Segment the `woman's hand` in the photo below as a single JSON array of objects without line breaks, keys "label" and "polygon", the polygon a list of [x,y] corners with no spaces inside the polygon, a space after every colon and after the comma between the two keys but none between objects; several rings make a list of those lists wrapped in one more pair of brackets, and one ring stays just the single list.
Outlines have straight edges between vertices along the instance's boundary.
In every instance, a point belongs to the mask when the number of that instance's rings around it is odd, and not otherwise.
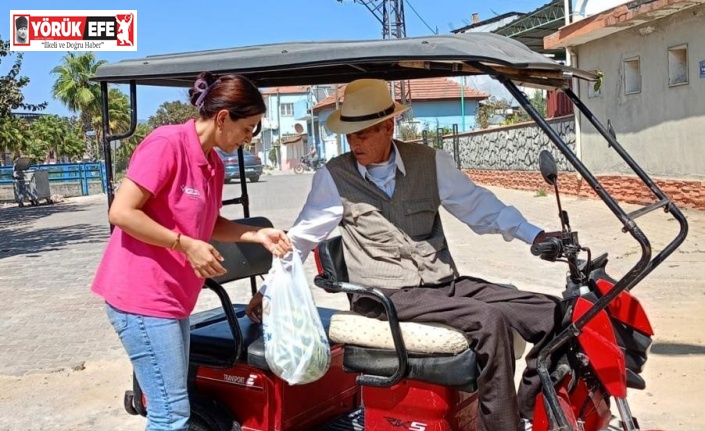
[{"label": "woman's hand", "polygon": [[290,241],[286,234],[282,230],[271,228],[264,228],[257,231],[256,236],[257,242],[261,244],[272,254],[277,257],[282,257],[292,250],[292,246]]},{"label": "woman's hand", "polygon": [[227,272],[220,263],[224,260],[221,254],[210,244],[206,242],[185,236],[181,236],[180,243],[180,247],[188,259],[196,275],[200,278],[209,278],[225,274]]},{"label": "woman's hand", "polygon": [[246,313],[250,320],[256,323],[261,323],[262,319],[262,309],[263,295],[258,291],[253,297],[248,304],[246,308]]}]

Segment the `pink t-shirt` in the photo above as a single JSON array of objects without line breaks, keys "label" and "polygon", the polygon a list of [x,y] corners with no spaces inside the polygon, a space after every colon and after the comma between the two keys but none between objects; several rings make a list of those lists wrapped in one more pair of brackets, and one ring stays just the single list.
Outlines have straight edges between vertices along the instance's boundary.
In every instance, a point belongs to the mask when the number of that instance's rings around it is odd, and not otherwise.
[{"label": "pink t-shirt", "polygon": [[[156,222],[169,229],[187,236],[205,241],[210,241],[221,204],[224,175],[223,163],[213,149],[206,158],[195,129],[195,122],[193,120],[181,125],[162,126],[156,129],[139,144],[131,159],[127,173],[127,177],[153,194],[143,207],[144,212]],[[133,237],[116,227],[112,233],[92,286],[92,291],[103,297],[113,307],[126,312],[154,317],[175,318],[186,318],[193,309],[204,281],[196,276],[184,254],[167,248],[147,244]]]}]

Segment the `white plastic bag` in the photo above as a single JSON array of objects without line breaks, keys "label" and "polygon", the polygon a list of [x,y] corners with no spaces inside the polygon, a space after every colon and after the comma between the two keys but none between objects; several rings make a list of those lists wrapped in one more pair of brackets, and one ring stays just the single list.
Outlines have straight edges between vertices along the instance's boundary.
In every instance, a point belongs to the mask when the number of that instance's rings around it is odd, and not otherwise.
[{"label": "white plastic bag", "polygon": [[278,376],[292,385],[309,383],[317,380],[323,376],[329,368],[331,359],[329,343],[312,297],[303,266],[298,253],[294,250],[291,264],[283,264],[280,259],[274,257],[272,265],[273,270],[267,278],[266,289],[263,300],[263,328],[265,344],[265,358],[270,369]]}]

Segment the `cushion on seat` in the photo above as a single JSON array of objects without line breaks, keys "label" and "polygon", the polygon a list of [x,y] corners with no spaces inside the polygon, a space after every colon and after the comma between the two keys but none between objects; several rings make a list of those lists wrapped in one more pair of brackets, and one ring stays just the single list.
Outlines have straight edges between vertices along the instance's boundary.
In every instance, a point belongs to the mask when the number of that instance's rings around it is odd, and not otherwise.
[{"label": "cushion on seat", "polygon": [[[332,342],[360,346],[394,350],[394,344],[388,322],[366,317],[352,312],[341,311],[332,316],[329,332],[329,336]],[[443,354],[457,354],[469,348],[469,344],[463,333],[456,329],[441,324],[431,323],[399,322],[406,348],[410,353]]]}]

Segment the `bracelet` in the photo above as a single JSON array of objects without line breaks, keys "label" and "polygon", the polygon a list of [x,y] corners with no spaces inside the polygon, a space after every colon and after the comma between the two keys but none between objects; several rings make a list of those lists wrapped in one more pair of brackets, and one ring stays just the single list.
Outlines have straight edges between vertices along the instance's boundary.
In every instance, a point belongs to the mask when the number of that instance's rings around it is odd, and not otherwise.
[{"label": "bracelet", "polygon": [[177,233],[177,236],[170,248],[172,250],[176,250],[177,246],[181,245],[180,244],[181,233]]}]

